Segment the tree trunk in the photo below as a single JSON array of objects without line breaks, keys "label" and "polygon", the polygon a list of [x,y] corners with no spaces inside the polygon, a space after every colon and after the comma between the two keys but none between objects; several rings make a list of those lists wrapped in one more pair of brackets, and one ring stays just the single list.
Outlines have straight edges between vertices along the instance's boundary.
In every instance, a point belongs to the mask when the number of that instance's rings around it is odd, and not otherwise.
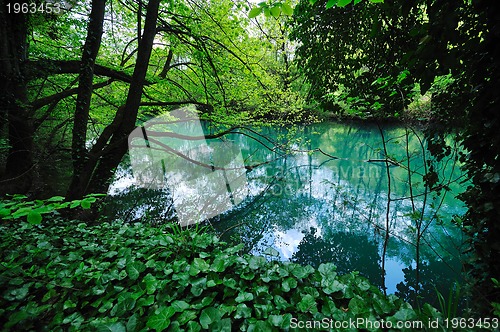
[{"label": "tree trunk", "polygon": [[[0,17],[0,120],[4,123],[8,123],[8,134],[9,150],[5,165],[5,170],[0,183],[0,194],[11,193],[25,193],[31,188],[33,169],[33,128],[31,112],[28,103],[26,82],[21,69],[27,54],[27,17],[23,14],[7,13],[7,4],[15,2],[7,1],[1,1]],[[16,1],[21,4],[24,1]]]},{"label": "tree trunk", "polygon": [[141,101],[144,84],[152,49],[154,38],[156,34],[156,25],[160,0],[150,0],[147,6],[147,12],[144,27],[131,84],[130,85],[125,106],[118,110],[113,123],[107,128],[111,132],[104,132],[97,141],[108,141],[108,137],[110,137],[108,144],[104,144],[98,151],[92,150],[81,175],[82,181],[82,185],[77,188],[73,188],[69,193],[69,197],[78,198],[89,193],[106,193],[109,187],[113,174],[127,150],[128,136],[135,127],[139,106]]},{"label": "tree trunk", "polygon": [[[78,91],[72,136],[72,150],[73,172],[72,180],[69,190],[70,193],[83,192],[86,186],[85,179],[81,177],[85,162],[88,157],[88,152],[86,148],[87,130],[90,106],[93,88],[94,67],[101,43],[105,10],[105,1],[101,0],[93,0],[87,31],[87,37],[83,48],[79,79]],[[70,199],[79,198],[69,196]]]}]

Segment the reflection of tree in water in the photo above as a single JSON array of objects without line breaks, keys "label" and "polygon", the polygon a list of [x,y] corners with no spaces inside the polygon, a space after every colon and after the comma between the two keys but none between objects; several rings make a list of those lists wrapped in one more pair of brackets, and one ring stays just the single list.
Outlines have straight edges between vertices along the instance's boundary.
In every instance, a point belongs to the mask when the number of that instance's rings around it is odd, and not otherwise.
[{"label": "reflection of tree in water", "polygon": [[316,235],[316,229],[311,227],[309,231],[304,232],[304,236],[299,245],[291,260],[296,263],[304,265],[310,265],[316,269],[322,263],[331,262],[335,264],[338,272],[344,274],[356,270],[369,279],[373,283],[377,285],[381,285],[381,272],[379,264],[381,259],[378,253],[378,248],[375,242],[369,240],[368,236],[345,232],[340,232],[330,235],[327,239]]},{"label": "reflection of tree in water", "polygon": [[104,208],[103,214],[117,219],[121,219],[125,221],[133,221],[139,219],[148,221],[161,222],[175,220],[175,211],[170,193],[166,190],[150,189],[132,187],[131,189],[112,196],[108,196],[107,203]]},{"label": "reflection of tree in water", "polygon": [[[439,309],[439,304],[437,294],[437,290],[447,299],[451,289],[457,281],[460,285],[463,281],[459,279],[460,275],[456,272],[461,270],[461,262],[458,259],[446,262],[435,260],[431,260],[425,261],[420,264],[419,273],[420,279],[418,296],[420,304],[428,303]],[[407,268],[403,269],[405,281],[398,284],[395,295],[417,306],[416,295],[416,271],[414,267],[410,266]]]}]

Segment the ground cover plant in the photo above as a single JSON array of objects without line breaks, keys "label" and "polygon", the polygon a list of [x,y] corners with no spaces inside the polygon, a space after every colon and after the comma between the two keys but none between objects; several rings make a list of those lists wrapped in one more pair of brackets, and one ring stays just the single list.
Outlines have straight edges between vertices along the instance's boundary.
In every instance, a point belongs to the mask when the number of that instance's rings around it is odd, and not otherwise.
[{"label": "ground cover plant", "polygon": [[202,330],[225,331],[240,330],[251,331],[294,330],[293,321],[320,321],[324,319],[339,321],[362,318],[371,321],[409,321],[443,317],[437,310],[427,305],[418,311],[393,295],[385,296],[378,289],[356,273],[338,275],[333,264],[322,264],[316,271],[313,267],[275,261],[270,251],[266,258],[244,254],[241,246],[228,246],[208,231],[182,231],[168,224],[154,227],[143,223],[106,222],[96,225],[89,225],[76,220],[67,220],[54,216],[37,225],[24,222],[4,222],[0,227],[1,239],[0,290],[0,324],[2,331],[17,330],[78,331],[118,331],[175,330],[198,331]]}]

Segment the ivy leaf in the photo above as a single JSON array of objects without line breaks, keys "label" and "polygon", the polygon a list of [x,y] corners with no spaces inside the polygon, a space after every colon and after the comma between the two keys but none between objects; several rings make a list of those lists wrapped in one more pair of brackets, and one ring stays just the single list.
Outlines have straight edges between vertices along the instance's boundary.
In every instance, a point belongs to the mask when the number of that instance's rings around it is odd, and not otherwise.
[{"label": "ivy leaf", "polygon": [[248,15],[248,18],[252,19],[253,18],[257,17],[262,12],[262,8],[260,7],[255,7],[251,9]]},{"label": "ivy leaf", "polygon": [[213,323],[218,321],[221,319],[221,315],[219,311],[215,308],[211,307],[207,308],[206,308],[201,312],[200,319],[200,323],[203,328],[206,329]]},{"label": "ivy leaf", "polygon": [[177,300],[172,303],[172,307],[174,308],[176,312],[182,312],[190,307],[190,305],[186,302],[181,300]]},{"label": "ivy leaf", "polygon": [[27,220],[30,224],[35,225],[41,224],[42,218],[40,212],[36,211],[30,211],[27,216]]},{"label": "ivy leaf", "polygon": [[97,326],[96,330],[99,332],[126,332],[127,330],[125,326],[120,322],[115,322],[117,323],[112,323],[102,324],[98,326]]},{"label": "ivy leaf", "polygon": [[328,0],[327,4],[326,5],[326,9],[332,8],[332,7],[336,5],[338,0]]},{"label": "ivy leaf", "polygon": [[352,0],[338,0],[337,5],[337,6],[342,8],[346,6],[352,2]]},{"label": "ivy leaf", "polygon": [[83,209],[90,209],[91,205],[91,202],[87,200],[83,199],[85,200],[82,200],[80,204]]},{"label": "ivy leaf", "polygon": [[129,331],[134,331],[138,330],[139,321],[139,317],[138,314],[133,314],[128,320],[126,326],[126,330]]},{"label": "ivy leaf", "polygon": [[140,275],[140,273],[144,271],[146,267],[145,266],[142,262],[137,261],[131,263],[126,266],[126,271],[129,276],[132,280],[137,280]]},{"label": "ivy leaf", "polygon": [[240,292],[238,296],[236,297],[235,301],[238,303],[249,301],[251,301],[255,298],[254,297],[252,293],[244,292]]},{"label": "ivy leaf", "polygon": [[316,304],[316,302],[313,296],[309,294],[306,294],[298,304],[297,307],[300,311],[305,312],[309,312],[313,313],[317,311]]},{"label": "ivy leaf", "polygon": [[147,323],[147,327],[148,327],[157,331],[162,331],[166,329],[170,324],[170,317],[172,317],[175,313],[175,309],[172,307],[162,307],[157,310],[155,314],[150,317]]}]

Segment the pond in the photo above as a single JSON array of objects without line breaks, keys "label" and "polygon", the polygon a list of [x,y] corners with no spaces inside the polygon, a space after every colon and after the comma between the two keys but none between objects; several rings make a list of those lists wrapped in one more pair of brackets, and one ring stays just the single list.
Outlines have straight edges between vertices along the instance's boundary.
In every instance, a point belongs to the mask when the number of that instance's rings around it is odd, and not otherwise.
[{"label": "pond", "polygon": [[[252,128],[223,136],[225,140],[240,148],[246,176],[245,196],[229,209],[207,220],[226,242],[243,243],[249,253],[265,255],[271,259],[287,260],[316,267],[323,262],[333,262],[341,273],[357,271],[389,293],[394,293],[413,303],[416,289],[424,301],[437,305],[437,289],[446,297],[455,281],[461,282],[462,261],[460,255],[463,243],[462,233],[453,219],[459,220],[466,208],[456,197],[463,189],[463,177],[454,151],[450,157],[438,162],[429,156],[421,131],[394,125],[379,128],[376,124],[343,123],[322,123],[302,127],[286,128]],[[113,215],[129,220],[146,216],[156,220],[173,218],[176,212],[174,188],[145,189],[138,184],[132,173],[130,160],[126,159],[120,167],[109,193],[113,198],[108,208]],[[441,181],[436,190],[427,190],[423,183],[423,174],[432,169]],[[203,129],[206,135],[215,132],[214,128],[206,124]],[[209,192],[199,191],[198,196],[210,196]]]}]

